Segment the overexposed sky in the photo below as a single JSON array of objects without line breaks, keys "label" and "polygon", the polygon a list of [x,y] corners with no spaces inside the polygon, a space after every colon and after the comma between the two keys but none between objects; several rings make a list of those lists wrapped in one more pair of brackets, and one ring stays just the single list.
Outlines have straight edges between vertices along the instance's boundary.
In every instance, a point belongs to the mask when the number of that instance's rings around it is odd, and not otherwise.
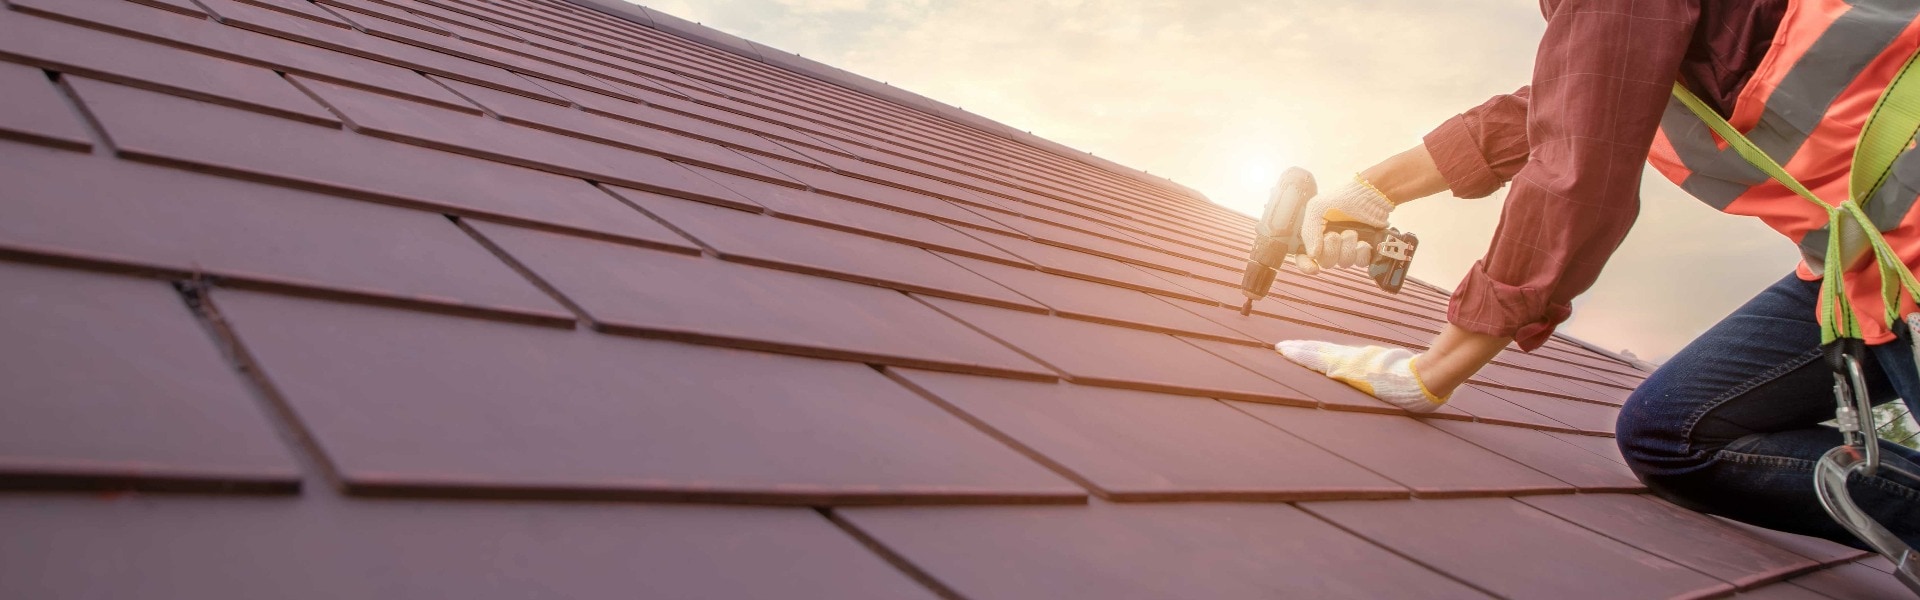
[{"label": "overexposed sky", "polygon": [[[1051,139],[1194,187],[1220,205],[1257,215],[1275,176],[1291,164],[1306,167],[1324,182],[1333,182],[1414,144],[1431,128],[1454,114],[1527,83],[1543,22],[1536,3],[1517,0],[811,0],[641,0],[640,4],[895,85]],[[1790,271],[1798,258],[1794,246],[1756,220],[1718,214],[1648,170],[1640,220],[1595,287],[1576,302],[1574,318],[1561,330],[1610,349],[1628,349],[1649,360],[1662,361],[1752,295]],[[1450,289],[1483,253],[1499,216],[1501,195],[1465,201],[1444,194],[1402,206],[1391,218],[1394,225],[1422,237],[1413,275]]]}]

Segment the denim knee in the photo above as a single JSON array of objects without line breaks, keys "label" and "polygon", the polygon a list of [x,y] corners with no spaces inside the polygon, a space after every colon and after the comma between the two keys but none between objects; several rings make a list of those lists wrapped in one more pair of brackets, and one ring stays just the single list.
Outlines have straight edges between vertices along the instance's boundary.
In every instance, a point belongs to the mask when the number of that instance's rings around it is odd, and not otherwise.
[{"label": "denim knee", "polygon": [[1688,420],[1658,409],[1661,405],[1658,399],[1666,393],[1657,376],[1648,380],[1631,394],[1618,413],[1616,423],[1616,444],[1629,467],[1644,480],[1648,474],[1668,473],[1688,470],[1704,465],[1710,457],[1696,451],[1689,442]]}]

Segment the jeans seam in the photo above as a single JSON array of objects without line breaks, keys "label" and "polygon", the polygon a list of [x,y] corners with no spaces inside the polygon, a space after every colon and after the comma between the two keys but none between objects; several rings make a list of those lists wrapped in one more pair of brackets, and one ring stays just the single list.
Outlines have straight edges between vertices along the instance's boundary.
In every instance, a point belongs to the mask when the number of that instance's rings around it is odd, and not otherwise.
[{"label": "jeans seam", "polygon": [[[1717,452],[1717,458],[1728,462],[1767,467],[1792,469],[1812,473],[1817,461],[1767,455],[1762,455],[1730,451]],[[1920,490],[1877,476],[1849,477],[1850,482],[1864,483],[1908,501],[1920,501]]]},{"label": "jeans seam", "polygon": [[1695,430],[1699,422],[1709,413],[1726,403],[1754,389],[1767,382],[1778,378],[1793,370],[1800,368],[1823,355],[1821,350],[1815,349],[1792,358],[1762,373],[1731,387],[1724,393],[1703,404],[1689,415],[1685,422],[1684,435],[1687,445],[1686,452],[1691,453],[1696,451],[1695,445],[1696,441]]}]

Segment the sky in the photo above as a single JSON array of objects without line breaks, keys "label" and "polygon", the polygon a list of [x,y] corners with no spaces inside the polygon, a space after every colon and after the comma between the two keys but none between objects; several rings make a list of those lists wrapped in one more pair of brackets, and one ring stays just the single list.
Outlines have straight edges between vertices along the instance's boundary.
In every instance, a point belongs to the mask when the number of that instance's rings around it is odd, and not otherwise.
[{"label": "sky", "polygon": [[[1436,125],[1459,112],[1527,83],[1544,22],[1535,3],[1516,0],[665,0],[642,0],[639,4],[897,86],[1081,150],[1181,182],[1234,211],[1257,215],[1276,176],[1290,165],[1308,168],[1321,182],[1334,182],[1415,144]],[[1575,302],[1574,316],[1560,330],[1600,346],[1659,362],[1793,268],[1798,255],[1792,244],[1754,219],[1723,215],[1697,202],[1648,168],[1639,220],[1594,287]],[[1504,192],[1470,201],[1443,194],[1403,205],[1391,215],[1392,225],[1421,236],[1412,275],[1450,290],[1485,252],[1500,212]]]}]

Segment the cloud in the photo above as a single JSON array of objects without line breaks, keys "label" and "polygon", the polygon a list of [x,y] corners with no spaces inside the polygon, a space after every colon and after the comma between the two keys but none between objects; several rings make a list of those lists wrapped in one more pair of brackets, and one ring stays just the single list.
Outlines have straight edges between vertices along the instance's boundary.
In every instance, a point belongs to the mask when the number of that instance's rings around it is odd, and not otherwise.
[{"label": "cloud", "polygon": [[[663,0],[649,6],[914,91],[1070,146],[1186,183],[1227,208],[1256,214],[1276,173],[1290,165],[1305,166],[1325,180],[1336,180],[1410,146],[1446,117],[1528,82],[1543,21],[1535,3],[1504,0],[1197,1],[1142,0]],[[1564,330],[1609,348],[1630,348],[1643,357],[1662,359],[1794,265],[1794,248],[1755,221],[1717,215],[1654,175],[1648,179],[1640,222]],[[1450,288],[1484,252],[1499,215],[1500,197],[1463,201],[1442,195],[1404,206],[1393,217],[1396,226],[1420,233],[1423,244],[1414,275]]]}]

